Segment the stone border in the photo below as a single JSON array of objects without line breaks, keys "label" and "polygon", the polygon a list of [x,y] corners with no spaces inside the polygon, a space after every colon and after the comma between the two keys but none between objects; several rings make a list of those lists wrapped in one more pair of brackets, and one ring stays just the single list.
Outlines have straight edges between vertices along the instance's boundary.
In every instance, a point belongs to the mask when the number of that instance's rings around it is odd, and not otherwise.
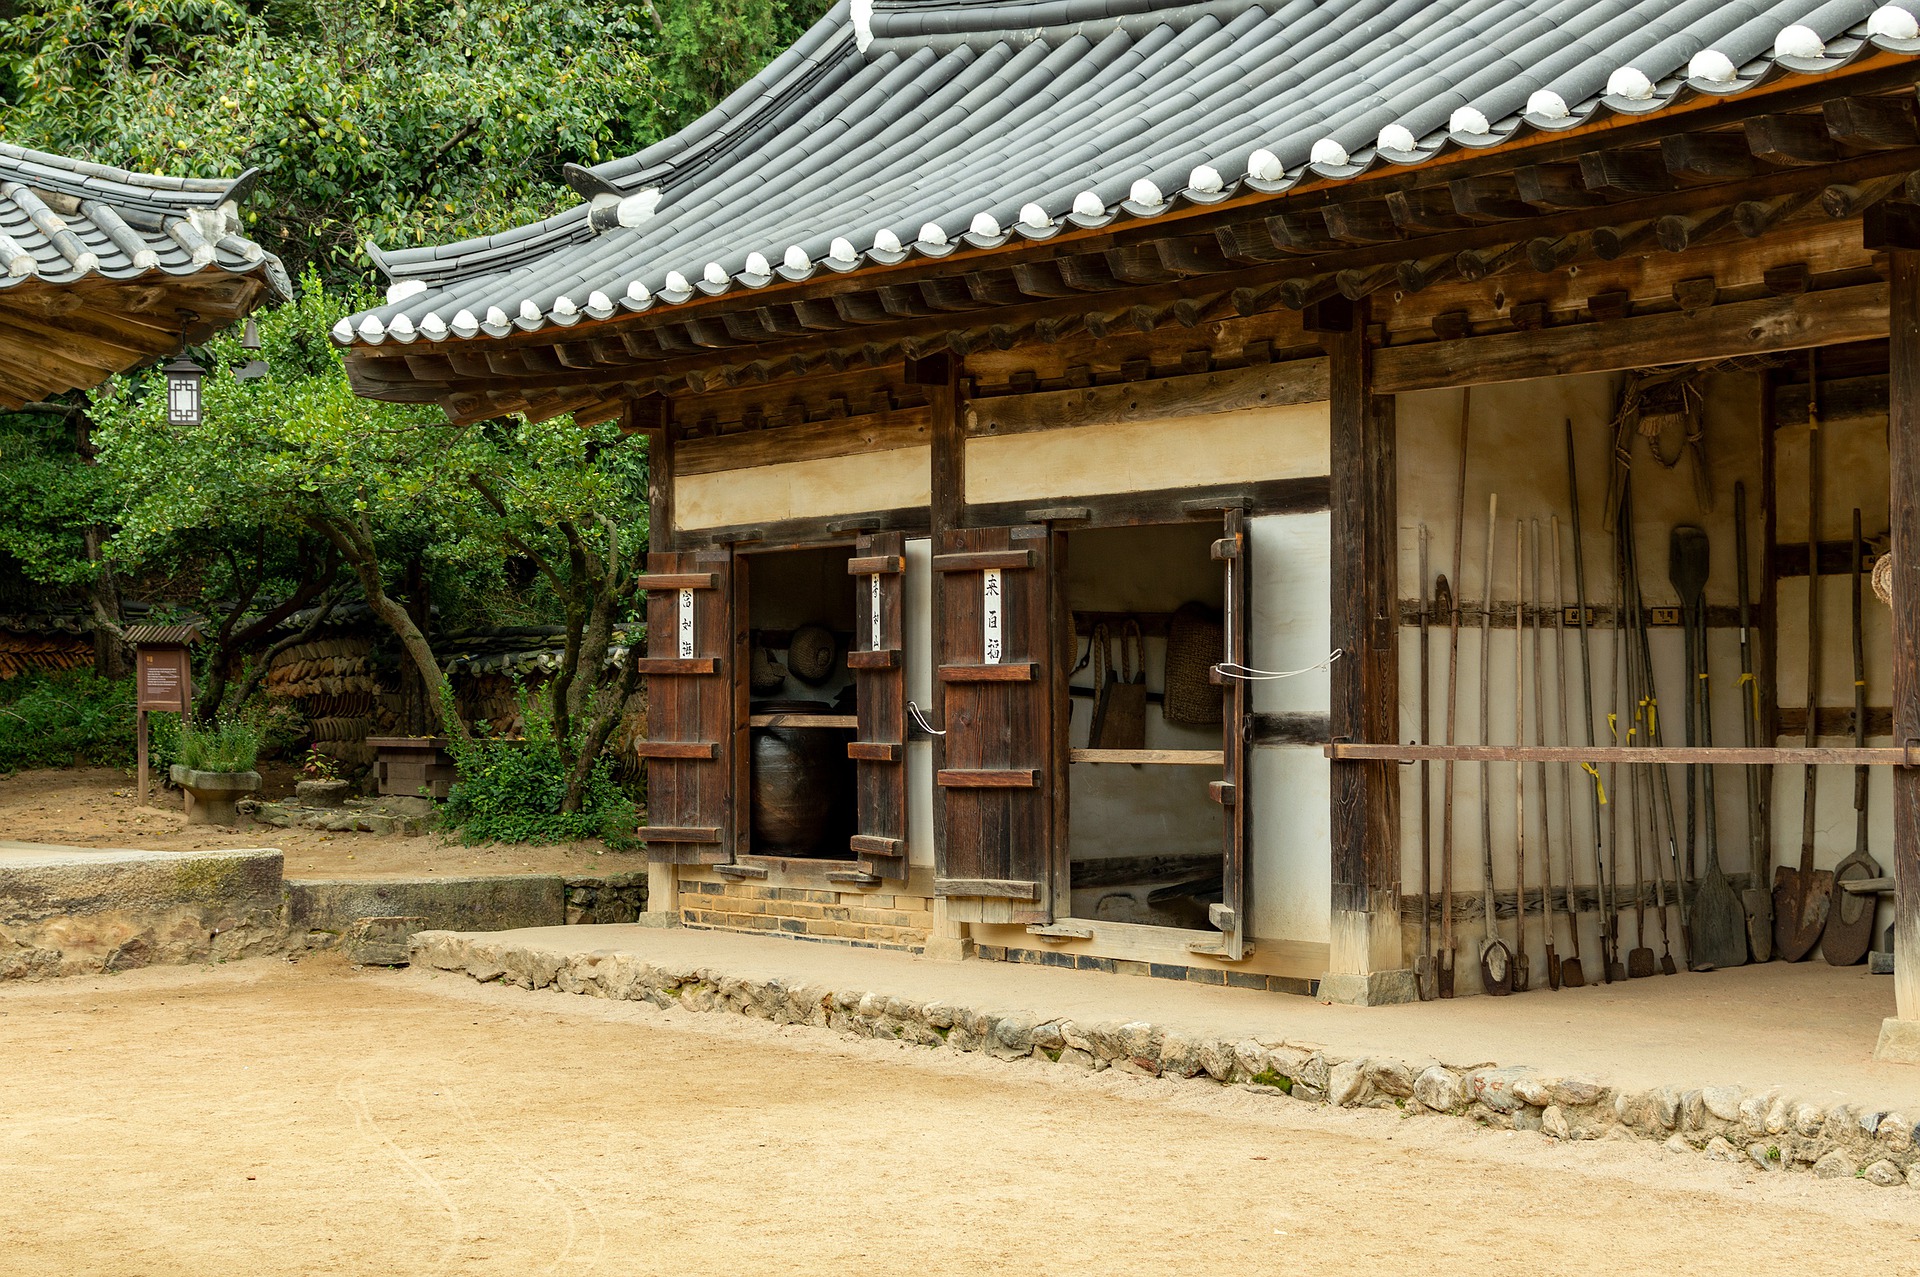
[{"label": "stone border", "polygon": [[1659,1087],[1645,1091],[1621,1091],[1589,1078],[1546,1074],[1523,1066],[1456,1067],[1429,1060],[1408,1062],[1384,1056],[1346,1058],[1282,1041],[1194,1037],[1142,1021],[1083,1024],[1021,1011],[993,1011],[781,980],[745,978],[690,964],[660,965],[633,954],[605,950],[568,954],[461,932],[423,931],[412,936],[410,956],[414,966],[468,974],[472,979],[699,1011],[729,1012],[781,1024],[803,1024],[851,1035],[1058,1064],[1093,1071],[1111,1068],[1142,1077],[1205,1078],[1277,1097],[1349,1108],[1367,1107],[1462,1117],[1489,1127],[1535,1131],[1559,1140],[1634,1138],[1774,1172],[1809,1171],[1819,1178],[1862,1178],[1879,1186],[1920,1185],[1920,1132],[1912,1115],[1845,1104],[1827,1108],[1773,1089]]}]

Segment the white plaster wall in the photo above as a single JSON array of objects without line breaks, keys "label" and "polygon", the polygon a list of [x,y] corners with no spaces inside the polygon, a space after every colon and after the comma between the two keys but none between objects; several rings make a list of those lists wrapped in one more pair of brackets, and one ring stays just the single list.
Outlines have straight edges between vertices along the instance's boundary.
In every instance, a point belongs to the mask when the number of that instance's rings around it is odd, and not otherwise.
[{"label": "white plaster wall", "polygon": [[[1256,746],[1249,753],[1248,847],[1251,933],[1258,938],[1321,942],[1329,940],[1331,887],[1329,764],[1318,745],[1308,746]],[[1330,516],[1325,512],[1257,517],[1248,522],[1251,565],[1248,663],[1257,669],[1280,672],[1312,667],[1325,659],[1330,647]],[[1317,670],[1293,678],[1254,682],[1251,700],[1255,713],[1326,713],[1330,704],[1328,673]]]},{"label": "white plaster wall", "polygon": [[919,446],[838,457],[771,464],[752,468],[676,477],[673,516],[677,529],[724,527],[926,505],[930,499],[931,449]]},{"label": "white plaster wall", "polygon": [[1208,415],[971,438],[966,441],[967,500],[984,503],[1153,490],[1328,474],[1328,406],[1323,401]]}]

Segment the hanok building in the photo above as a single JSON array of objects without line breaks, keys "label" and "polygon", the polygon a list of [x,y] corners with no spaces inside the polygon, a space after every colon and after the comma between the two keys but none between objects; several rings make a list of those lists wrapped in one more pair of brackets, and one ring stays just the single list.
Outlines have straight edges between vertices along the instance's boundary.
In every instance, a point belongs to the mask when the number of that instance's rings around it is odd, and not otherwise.
[{"label": "hanok building", "polygon": [[254,170],[232,179],[195,179],[147,175],[0,143],[0,408],[16,409],[66,391],[91,388],[110,376],[175,353],[291,290],[279,260],[242,234],[238,206],[255,180]]},{"label": "hanok building", "polygon": [[[758,929],[1377,1001],[1451,984],[1460,993],[1606,977],[1815,949],[1884,951],[1897,912],[1898,1008],[1882,1050],[1920,1059],[1920,772],[1906,765],[1920,734],[1920,398],[1919,7],[1843,2],[1574,4],[855,0],[696,124],[633,157],[569,173],[583,202],[544,222],[476,241],[383,255],[390,301],[337,327],[358,391],[478,420],[509,412],[622,421],[653,449],[648,818],[658,909],[694,925]],[[1851,593],[1885,552],[1889,607]]]}]

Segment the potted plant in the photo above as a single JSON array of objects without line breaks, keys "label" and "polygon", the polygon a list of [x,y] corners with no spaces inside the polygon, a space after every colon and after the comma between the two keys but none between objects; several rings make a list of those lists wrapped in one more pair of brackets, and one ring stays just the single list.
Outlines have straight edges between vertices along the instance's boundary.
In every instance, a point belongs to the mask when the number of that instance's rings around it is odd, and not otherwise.
[{"label": "potted plant", "polygon": [[254,769],[261,746],[261,733],[252,725],[237,719],[225,719],[211,726],[187,725],[181,730],[175,760],[170,769],[171,780],[187,793],[186,812],[189,824],[236,825],[238,818],[236,800],[259,789],[262,777]]},{"label": "potted plant", "polygon": [[309,806],[319,808],[335,808],[342,807],[352,788],[351,782],[339,777],[336,760],[316,747],[311,747],[307,752],[302,768],[302,779],[296,782],[295,790],[298,801]]}]

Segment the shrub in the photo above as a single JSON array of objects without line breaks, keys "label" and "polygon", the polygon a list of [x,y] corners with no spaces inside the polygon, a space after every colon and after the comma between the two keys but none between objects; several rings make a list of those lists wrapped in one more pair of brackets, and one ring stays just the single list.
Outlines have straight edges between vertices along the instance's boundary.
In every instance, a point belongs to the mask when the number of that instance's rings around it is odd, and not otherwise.
[{"label": "shrub", "polygon": [[243,719],[223,718],[210,727],[188,724],[181,729],[175,761],[191,770],[207,772],[245,772],[253,770],[259,757],[263,735],[259,727]]},{"label": "shrub", "polygon": [[526,734],[518,739],[480,735],[469,744],[454,738],[448,743],[461,772],[441,812],[441,823],[470,844],[487,841],[548,844],[598,837],[619,850],[635,846],[639,809],[614,778],[609,759],[598,759],[583,793],[579,812],[562,812],[567,774],[549,720],[528,697],[521,697]]},{"label": "shrub", "polygon": [[[56,673],[29,673],[0,684],[0,771],[73,766],[78,759],[99,766],[131,767],[135,759],[133,681],[102,679],[88,669]],[[153,714],[150,723],[171,717]]]}]

